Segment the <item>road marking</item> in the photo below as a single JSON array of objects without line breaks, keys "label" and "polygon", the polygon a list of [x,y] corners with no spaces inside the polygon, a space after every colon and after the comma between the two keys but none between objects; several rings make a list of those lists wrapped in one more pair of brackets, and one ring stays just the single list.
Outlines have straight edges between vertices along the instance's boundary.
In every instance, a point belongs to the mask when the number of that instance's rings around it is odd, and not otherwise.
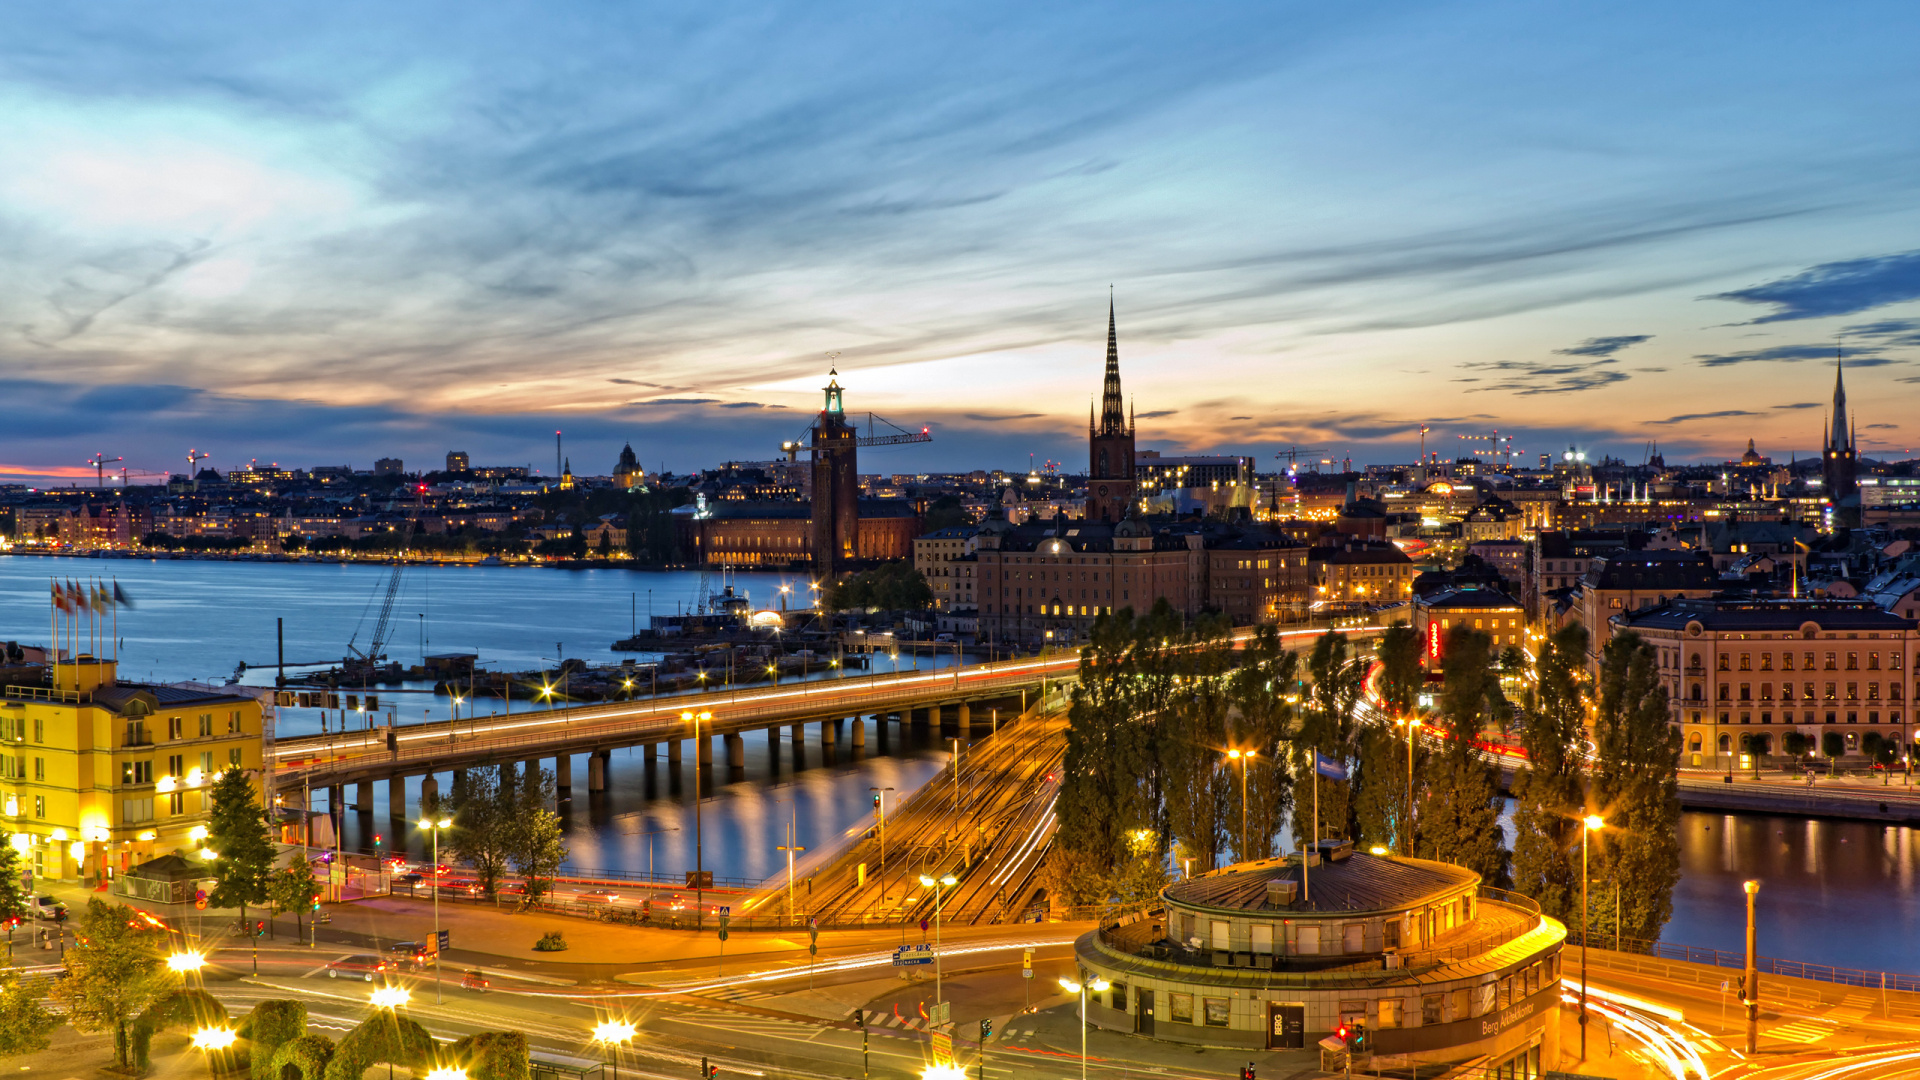
[{"label": "road marking", "polygon": [[1810,1043],[1822,1040],[1832,1033],[1831,1027],[1823,1025],[1820,1021],[1808,1019],[1770,1029],[1765,1033],[1766,1037],[1782,1041],[1797,1043]]}]

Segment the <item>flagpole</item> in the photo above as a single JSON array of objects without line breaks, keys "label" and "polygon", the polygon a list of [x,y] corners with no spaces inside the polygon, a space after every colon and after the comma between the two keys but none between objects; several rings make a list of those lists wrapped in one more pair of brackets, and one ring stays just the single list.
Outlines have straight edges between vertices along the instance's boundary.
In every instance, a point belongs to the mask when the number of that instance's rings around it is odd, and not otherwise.
[{"label": "flagpole", "polygon": [[[1314,811],[1312,825],[1312,834],[1309,839],[1310,850],[1317,854],[1318,850],[1318,824],[1319,810],[1318,787],[1318,751],[1314,750],[1315,758],[1313,776]],[[1310,880],[1307,874],[1307,858],[1303,855],[1303,898],[1310,903]]]},{"label": "flagpole", "polygon": [[57,662],[59,647],[58,612],[58,586],[56,581],[50,581],[50,627],[51,635],[49,647],[50,652],[49,661],[50,667]]}]

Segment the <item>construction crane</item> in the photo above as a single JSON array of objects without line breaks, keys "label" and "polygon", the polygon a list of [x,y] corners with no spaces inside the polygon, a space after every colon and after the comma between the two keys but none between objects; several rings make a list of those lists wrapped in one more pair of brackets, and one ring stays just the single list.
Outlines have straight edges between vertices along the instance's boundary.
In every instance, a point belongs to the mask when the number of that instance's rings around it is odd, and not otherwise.
[{"label": "construction crane", "polygon": [[1324,448],[1318,448],[1291,446],[1275,454],[1276,459],[1284,457],[1288,462],[1288,470],[1290,474],[1297,472],[1297,465],[1296,460],[1298,454],[1310,454],[1332,452]]},{"label": "construction crane", "polygon": [[104,488],[104,465],[108,463],[120,462],[124,461],[124,457],[105,458],[103,453],[97,453],[85,463],[96,468],[97,478],[97,487]]},{"label": "construction crane", "polygon": [[[378,664],[392,628],[391,617],[406,564],[403,559],[396,559],[391,576],[388,581],[367,650],[363,653],[355,647],[359,632],[358,625],[347,646],[349,654],[371,666]],[[402,531],[399,547],[404,550],[410,539],[415,527],[415,521],[409,517]],[[367,615],[363,611],[362,624]],[[373,602],[370,598],[369,611]],[[377,590],[374,596],[381,596]]]},{"label": "construction crane", "polygon": [[[924,426],[917,432],[911,432],[869,411],[868,416],[867,435],[855,437],[855,445],[861,447],[933,442],[929,427]],[[799,453],[811,451],[812,447],[803,441],[789,440],[781,443],[781,449],[787,456],[789,462],[795,462]],[[875,435],[876,422],[894,430],[891,434]]]},{"label": "construction crane", "polygon": [[194,478],[194,468],[197,461],[209,458],[211,454],[200,452],[194,449],[190,449],[187,458],[189,466],[187,474],[189,480]]},{"label": "construction crane", "polygon": [[1456,437],[1464,441],[1489,443],[1492,452],[1502,455],[1504,465],[1510,468],[1513,454],[1517,452],[1513,446],[1513,438],[1511,434],[1503,436],[1496,430],[1486,434],[1461,434]]}]

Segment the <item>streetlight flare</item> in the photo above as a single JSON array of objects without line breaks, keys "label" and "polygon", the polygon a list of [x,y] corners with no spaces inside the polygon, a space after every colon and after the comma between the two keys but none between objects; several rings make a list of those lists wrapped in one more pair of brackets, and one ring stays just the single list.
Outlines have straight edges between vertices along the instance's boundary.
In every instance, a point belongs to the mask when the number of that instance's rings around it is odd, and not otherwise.
[{"label": "streetlight flare", "polygon": [[410,999],[410,992],[399,986],[384,986],[374,990],[370,996],[371,1002],[375,1007],[386,1009],[397,1009],[407,1004]]},{"label": "streetlight flare", "polygon": [[188,972],[200,970],[204,965],[205,959],[203,954],[194,952],[171,953],[167,958],[167,966],[170,971],[183,974]]},{"label": "streetlight flare", "polygon": [[231,1028],[221,1027],[219,1028],[203,1028],[196,1031],[192,1038],[192,1044],[197,1050],[223,1050],[233,1046],[238,1036]]},{"label": "streetlight flare", "polygon": [[623,1043],[633,1038],[637,1030],[634,1024],[626,1021],[606,1020],[597,1024],[593,1030],[593,1037],[596,1041],[604,1043]]},{"label": "streetlight flare", "polygon": [[467,1080],[467,1073],[463,1068],[443,1066],[430,1070],[426,1075],[425,1080]]},{"label": "streetlight flare", "polygon": [[1583,819],[1583,823],[1586,829],[1593,831],[1597,831],[1601,829],[1605,826],[1605,820],[1599,815],[1589,815]]}]

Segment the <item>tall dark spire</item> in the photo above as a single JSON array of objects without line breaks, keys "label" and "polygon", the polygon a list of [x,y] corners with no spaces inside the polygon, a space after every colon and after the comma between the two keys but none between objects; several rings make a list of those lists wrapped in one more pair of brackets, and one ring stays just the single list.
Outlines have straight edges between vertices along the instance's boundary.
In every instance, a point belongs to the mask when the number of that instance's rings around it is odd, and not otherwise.
[{"label": "tall dark spire", "polygon": [[1110,297],[1109,331],[1100,425],[1100,433],[1107,435],[1124,434],[1128,431],[1119,373],[1116,324],[1113,303]]},{"label": "tall dark spire", "polygon": [[1837,450],[1852,449],[1852,443],[1846,405],[1846,396],[1843,379],[1843,362],[1836,350],[1836,380],[1834,394],[1829,448]]}]

